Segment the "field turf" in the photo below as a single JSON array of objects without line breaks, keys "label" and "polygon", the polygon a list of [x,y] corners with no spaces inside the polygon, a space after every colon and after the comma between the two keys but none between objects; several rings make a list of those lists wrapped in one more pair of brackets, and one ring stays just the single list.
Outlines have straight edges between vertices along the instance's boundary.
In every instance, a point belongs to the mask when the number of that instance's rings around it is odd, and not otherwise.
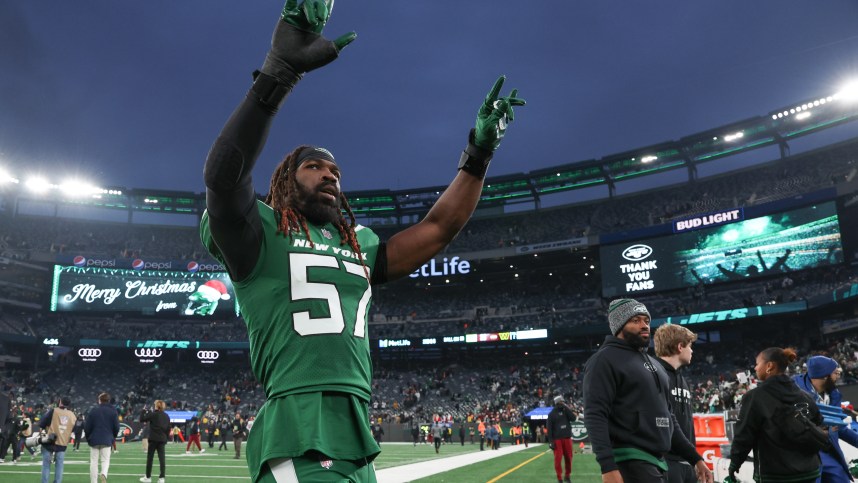
[{"label": "field turf", "polygon": [[[482,482],[524,483],[556,481],[553,468],[553,458],[546,445],[534,445],[529,449],[413,481],[425,483],[455,482],[459,483]],[[167,483],[216,481],[225,482],[246,482],[250,480],[244,459],[235,460],[231,442],[229,451],[217,451],[217,444],[211,449],[205,443],[206,453],[185,455],[185,444],[167,444]],[[422,461],[442,458],[479,451],[478,445],[445,445],[441,447],[441,454],[436,456],[433,446],[425,444],[415,447],[409,444],[382,443],[382,453],[375,461],[376,470]],[[120,451],[112,455],[108,482],[135,483],[145,472],[145,456],[140,443],[118,444]],[[30,459],[29,453],[23,453],[20,463],[13,465],[10,460],[0,466],[0,483],[38,482],[41,469],[41,457],[38,453],[35,459]],[[69,451],[65,458],[63,483],[87,483],[89,479],[89,448],[83,444],[78,452]],[[576,454],[574,459],[572,481],[578,483],[602,481],[592,454]],[[157,457],[153,466],[153,476],[157,478]]]}]

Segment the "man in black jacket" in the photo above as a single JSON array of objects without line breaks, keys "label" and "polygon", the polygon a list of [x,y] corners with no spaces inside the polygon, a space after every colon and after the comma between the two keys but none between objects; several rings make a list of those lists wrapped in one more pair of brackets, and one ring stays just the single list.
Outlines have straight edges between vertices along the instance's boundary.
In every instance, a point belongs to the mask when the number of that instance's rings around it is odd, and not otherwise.
[{"label": "man in black jacket", "polygon": [[608,309],[608,318],[611,335],[607,336],[601,348],[586,362],[584,374],[584,420],[597,461],[601,468],[603,482],[619,482],[666,483],[667,464],[664,458],[669,451],[678,454],[696,467],[698,478],[705,483],[712,483],[713,476],[694,447],[677,427],[677,423],[670,410],[668,376],[658,363],[646,353],[650,340],[650,316],[646,306],[632,299],[619,299],[611,302]]},{"label": "man in black jacket", "polygon": [[[697,340],[697,335],[683,326],[672,324],[666,324],[659,327],[655,333],[655,351],[658,359],[668,376],[671,408],[679,428],[692,445],[696,445],[693,417],[692,394],[681,372],[681,368],[690,364],[693,352],[692,347],[693,342]],[[671,451],[665,457],[668,464],[668,483],[697,483],[697,477],[694,470],[682,456]]]},{"label": "man in black jacket", "polygon": [[[7,394],[0,392],[0,447],[5,448],[7,443],[9,442],[9,438],[6,432],[6,428],[7,420],[11,420],[11,406],[12,408],[11,400]],[[0,464],[5,461],[0,457]]]},{"label": "man in black jacket", "polygon": [[219,422],[219,433],[221,440],[218,450],[228,450],[227,437],[231,427],[231,422],[226,415],[221,415]]},{"label": "man in black jacket", "polygon": [[[558,483],[570,483],[570,479],[572,463],[572,436],[571,423],[577,420],[577,415],[571,409],[566,406],[565,401],[562,395],[559,395],[554,398],[554,406],[547,419],[547,425],[549,446],[554,451],[554,464],[557,477]],[[565,461],[566,468],[565,473],[562,472],[562,461]]]},{"label": "man in black jacket", "polygon": [[171,426],[169,416],[165,413],[166,405],[163,400],[156,400],[154,404],[154,411],[144,411],[139,420],[143,423],[149,422],[149,445],[147,453],[146,468],[146,473],[144,477],[140,478],[141,483],[151,483],[151,478],[154,455],[157,453],[159,461],[159,474],[158,483],[164,483],[165,479],[165,448]]}]

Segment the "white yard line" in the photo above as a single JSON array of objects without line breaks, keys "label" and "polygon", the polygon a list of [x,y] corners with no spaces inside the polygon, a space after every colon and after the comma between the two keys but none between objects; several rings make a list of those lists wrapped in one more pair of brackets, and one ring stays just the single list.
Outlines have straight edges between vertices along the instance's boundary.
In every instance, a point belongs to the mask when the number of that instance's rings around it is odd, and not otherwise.
[{"label": "white yard line", "polygon": [[[497,450],[489,450],[437,459],[388,468],[376,471],[377,483],[403,483],[433,475],[513,453],[527,449],[524,445],[506,445]],[[545,446],[542,444],[532,444],[529,446]]]}]

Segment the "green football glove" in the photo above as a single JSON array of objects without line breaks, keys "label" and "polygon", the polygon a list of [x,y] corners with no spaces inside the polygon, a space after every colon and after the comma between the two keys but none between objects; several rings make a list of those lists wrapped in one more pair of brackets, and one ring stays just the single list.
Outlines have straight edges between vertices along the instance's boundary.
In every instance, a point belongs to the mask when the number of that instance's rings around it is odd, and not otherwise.
[{"label": "green football glove", "polygon": [[508,124],[514,120],[513,106],[524,106],[527,101],[516,97],[518,92],[515,88],[507,97],[498,97],[506,76],[500,76],[488,94],[483,104],[479,109],[475,127],[474,143],[485,150],[495,151],[503,138]]},{"label": "green football glove", "polygon": [[525,100],[517,97],[517,90],[513,90],[508,97],[498,97],[501,88],[506,77],[501,75],[495,83],[478,112],[475,128],[470,131],[469,142],[460,159],[458,168],[479,178],[484,178],[494,152],[498,147],[505,134],[508,124],[514,120],[513,106],[525,106]]},{"label": "green football glove", "polygon": [[298,81],[302,78],[303,74],[328,64],[337,58],[340,51],[353,41],[357,36],[353,31],[331,41],[320,35],[333,9],[334,0],[305,0],[299,5],[297,0],[287,0],[272,36],[271,47],[261,68],[255,75],[253,91],[260,102],[275,111]]},{"label": "green football glove", "polygon": [[[306,0],[299,6],[296,0],[288,0],[284,6],[281,17],[286,22],[299,29],[312,32],[320,35],[324,27],[332,12],[334,4],[334,0]],[[355,39],[356,35],[353,31],[340,37],[333,41],[336,47],[337,51],[341,50]]]}]

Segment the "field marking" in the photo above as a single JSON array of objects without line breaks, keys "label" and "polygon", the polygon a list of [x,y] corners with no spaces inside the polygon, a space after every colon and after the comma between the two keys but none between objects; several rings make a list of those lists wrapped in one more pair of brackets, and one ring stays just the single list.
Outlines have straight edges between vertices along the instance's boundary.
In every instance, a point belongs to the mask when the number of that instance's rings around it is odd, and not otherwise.
[{"label": "field marking", "polygon": [[501,474],[493,479],[488,481],[487,483],[494,483],[524,466],[546,454],[551,451],[546,451],[537,455]]},{"label": "field marking", "polygon": [[[216,475],[218,476],[210,475],[174,475],[173,478],[202,478],[215,480],[220,479],[243,479],[249,481],[251,477],[247,476],[228,476]],[[37,475],[42,472],[17,471],[2,471],[0,474],[28,474]],[[144,474],[141,472],[129,474],[110,472],[110,476],[121,476],[138,477]],[[64,471],[62,475],[80,475],[89,476],[90,472],[82,473]],[[172,477],[169,474],[168,478]]]},{"label": "field marking", "polygon": [[450,471],[479,462],[485,461],[527,449],[521,445],[516,446],[504,446],[498,450],[482,451],[475,451],[402,465],[376,469],[376,478],[379,483],[399,483],[432,476],[443,472]]}]

